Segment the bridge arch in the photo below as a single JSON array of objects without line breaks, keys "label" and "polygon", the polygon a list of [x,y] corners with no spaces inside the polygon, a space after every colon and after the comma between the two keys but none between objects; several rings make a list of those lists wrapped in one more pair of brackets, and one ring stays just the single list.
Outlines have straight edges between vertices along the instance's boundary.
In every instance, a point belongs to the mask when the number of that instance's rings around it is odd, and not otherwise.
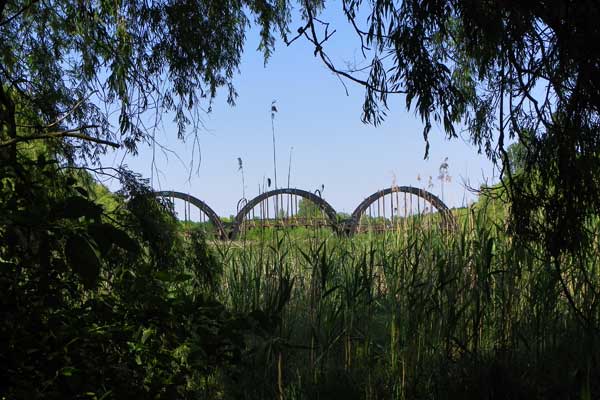
[{"label": "bridge arch", "polygon": [[416,196],[430,203],[440,213],[443,227],[452,229],[455,225],[454,217],[449,208],[445,205],[443,201],[433,194],[423,189],[417,188],[410,186],[394,186],[376,192],[364,199],[356,208],[353,212],[350,219],[346,224],[346,233],[353,234],[357,232],[359,228],[361,217],[369,208],[375,202],[387,195],[394,193],[403,193]]},{"label": "bridge arch", "polygon": [[199,199],[191,195],[185,193],[174,191],[157,191],[153,193],[156,197],[160,197],[175,198],[186,201],[190,203],[202,211],[208,218],[208,219],[215,229],[217,236],[221,239],[226,239],[227,235],[223,224],[219,217],[213,209],[209,207],[206,203]]},{"label": "bridge arch", "polygon": [[324,212],[329,224],[336,232],[338,231],[337,218],[337,214],[333,207],[323,199],[315,194],[304,190],[291,188],[283,188],[265,192],[250,200],[241,208],[236,216],[230,238],[235,239],[241,231],[244,220],[251,210],[262,202],[272,197],[275,197],[281,195],[293,195],[301,197],[312,202],[320,208]]}]

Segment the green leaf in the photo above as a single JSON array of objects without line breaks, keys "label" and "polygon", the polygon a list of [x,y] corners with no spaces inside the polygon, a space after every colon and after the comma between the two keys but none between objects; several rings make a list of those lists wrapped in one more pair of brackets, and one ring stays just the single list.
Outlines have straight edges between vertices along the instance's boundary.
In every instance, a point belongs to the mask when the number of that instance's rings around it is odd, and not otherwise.
[{"label": "green leaf", "polygon": [[110,224],[111,230],[111,237],[114,244],[123,249],[132,252],[136,252],[139,250],[138,243],[127,234],[126,232],[111,225]]},{"label": "green leaf", "polygon": [[155,278],[157,279],[164,282],[170,282],[172,279],[171,274],[166,271],[158,271],[157,273],[156,271]]},{"label": "green leaf", "polygon": [[154,329],[152,328],[147,328],[143,330],[142,334],[141,343],[144,344],[147,340],[148,338],[154,334]]},{"label": "green leaf", "polygon": [[65,367],[61,370],[61,374],[64,376],[72,376],[73,374],[73,373],[77,372],[77,368],[73,367]]},{"label": "green leaf", "polygon": [[97,245],[101,255],[106,255],[111,248],[113,243],[110,230],[106,228],[110,224],[100,223],[91,223],[87,228],[88,233]]},{"label": "green leaf", "polygon": [[101,264],[95,249],[89,241],[84,237],[80,235],[73,235],[67,241],[65,247],[65,253],[67,260],[73,271],[79,275],[84,285],[88,289],[92,289],[97,285]]}]

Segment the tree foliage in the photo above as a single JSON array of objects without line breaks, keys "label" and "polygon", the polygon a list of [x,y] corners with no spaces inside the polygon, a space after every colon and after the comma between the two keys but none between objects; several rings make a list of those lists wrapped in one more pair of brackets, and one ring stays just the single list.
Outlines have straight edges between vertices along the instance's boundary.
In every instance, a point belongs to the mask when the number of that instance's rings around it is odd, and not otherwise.
[{"label": "tree foliage", "polygon": [[297,217],[304,218],[316,218],[322,216],[322,212],[319,206],[313,202],[307,199],[301,198],[298,205]]},{"label": "tree foliage", "polygon": [[[586,224],[599,213],[599,177],[600,43],[600,8],[594,0],[537,2],[450,0],[403,1],[383,0],[363,1],[343,0],[341,10],[355,33],[364,58],[357,66],[343,69],[336,66],[327,53],[327,43],[335,34],[335,27],[319,16],[327,4],[324,0],[300,1],[297,14],[303,24],[292,37],[288,28],[296,2],[253,0],[234,2],[195,1],[127,2],[4,1],[0,2],[0,101],[4,151],[16,142],[42,138],[70,138],[59,143],[67,157],[84,156],[94,159],[106,146],[123,144],[134,152],[139,141],[153,141],[153,128],[164,113],[174,116],[182,138],[200,109],[208,109],[220,86],[227,89],[229,103],[237,96],[231,81],[240,61],[247,29],[252,20],[260,27],[260,49],[267,58],[273,51],[277,31],[288,45],[302,36],[315,45],[314,54],[343,79],[365,86],[363,121],[378,124],[386,116],[389,95],[403,94],[408,109],[414,109],[423,121],[427,156],[429,132],[438,124],[449,138],[457,137],[462,126],[476,147],[502,166],[504,182],[512,181],[505,142],[513,137],[529,149],[522,182],[512,182],[510,194],[515,205],[512,220],[515,231],[538,239],[540,233],[555,249],[573,249],[586,241]],[[18,120],[25,110],[39,119],[34,125]],[[118,129],[111,128],[111,111],[118,112]],[[535,191],[528,183],[538,182]],[[29,133],[19,131],[26,124]]]},{"label": "tree foliage", "polygon": [[12,177],[3,176],[0,188],[0,307],[3,324],[0,328],[0,361],[3,366],[0,376],[0,397],[38,399],[89,398],[213,398],[223,391],[225,379],[238,379],[238,368],[248,350],[246,338],[261,331],[263,310],[252,310],[253,314],[233,314],[215,299],[218,285],[219,265],[198,231],[184,238],[180,233],[178,223],[166,204],[157,201],[148,187],[136,176],[126,171],[121,172],[123,189],[112,201],[118,205],[110,212],[93,199],[86,175],[81,170],[61,168],[50,155],[33,159],[25,158],[18,152],[18,164],[2,166],[2,172],[17,171]]},{"label": "tree foliage", "polygon": [[[297,15],[303,22],[293,37],[288,29],[295,3],[285,0],[212,1],[208,0],[128,1],[0,0],[0,281],[2,326],[0,330],[0,398],[192,398],[211,394],[211,386],[221,376],[239,374],[248,335],[273,331],[291,288],[290,282],[270,310],[254,310],[244,315],[234,315],[211,297],[219,271],[201,237],[195,234],[183,242],[172,214],[153,198],[149,188],[129,171],[90,168],[107,146],[124,146],[133,153],[141,141],[151,143],[162,114],[173,118],[183,139],[200,111],[209,109],[220,88],[225,88],[229,104],[238,96],[231,82],[237,71],[251,21],[260,29],[259,48],[267,59],[274,49],[276,32],[289,44],[302,37],[314,44],[314,52],[336,75],[365,87],[363,121],[378,124],[386,116],[389,95],[403,95],[408,109],[415,110],[423,121],[426,144],[433,125],[439,125],[449,138],[457,137],[461,126],[475,145],[504,168],[502,175],[512,202],[512,227],[517,234],[542,243],[556,260],[564,250],[575,250],[589,243],[600,209],[600,6],[593,0],[544,2],[452,0],[342,0],[341,7],[364,56],[364,64],[341,70],[327,54],[327,44],[336,30],[321,18],[325,0],[300,0]],[[86,171],[117,174],[123,186],[119,199],[100,200]],[[504,147],[509,138],[517,140],[524,150],[520,174],[510,169],[511,154]]]},{"label": "tree foliage", "polygon": [[[2,148],[14,142],[53,137],[68,138],[78,146],[69,146],[71,156],[86,156],[94,159],[103,148],[96,144],[123,145],[134,152],[139,141],[150,141],[150,130],[164,112],[172,115],[179,128],[178,135],[182,138],[198,110],[209,108],[220,87],[226,87],[228,102],[233,103],[237,95],[231,81],[238,67],[245,40],[245,33],[252,19],[260,28],[260,47],[266,58],[271,54],[274,44],[273,32],[279,27],[283,28],[288,17],[284,2],[271,3],[259,0],[227,1],[210,1],[206,0],[142,2],[134,1],[115,2],[99,1],[73,2],[66,1],[4,0],[0,2],[0,127],[3,131]],[[21,130],[23,123],[18,120],[23,108],[38,117],[37,123],[27,127],[27,134]],[[117,129],[113,128],[112,112],[118,115]]]},{"label": "tree foliage", "polygon": [[[339,69],[326,53],[326,45],[336,28],[318,17],[318,8],[306,1],[305,25],[297,32],[315,45],[315,52],[329,68],[342,77],[363,85],[366,90],[363,120],[377,124],[385,116],[389,94],[404,94],[408,109],[414,109],[423,121],[425,142],[433,125],[439,125],[449,138],[457,137],[462,126],[474,145],[503,167],[503,181],[509,184],[511,199],[514,203],[512,221],[516,232],[535,240],[542,237],[550,251],[575,250],[589,238],[587,226],[600,212],[598,176],[600,172],[600,31],[597,22],[600,17],[600,6],[594,0],[568,1],[559,0],[539,2],[504,1],[444,0],[407,1],[376,0],[369,2],[343,0],[341,8],[355,32],[364,56],[364,62],[355,68]],[[528,149],[524,172],[520,180],[512,182],[505,142],[514,137]]]},{"label": "tree foliage", "polygon": [[[273,47],[273,31],[286,17],[283,9],[274,9],[262,1],[222,2],[204,1],[178,2],[78,2],[0,1],[0,220],[0,285],[2,308],[0,398],[213,398],[222,394],[224,379],[235,379],[246,348],[246,338],[264,325],[249,314],[234,315],[214,299],[219,269],[202,236],[195,232],[185,239],[179,234],[177,222],[141,179],[124,169],[91,168],[108,146],[125,146],[134,153],[140,141],[152,142],[154,126],[163,113],[173,116],[183,137],[199,109],[208,108],[220,87],[226,88],[229,103],[237,96],[231,82],[239,63],[247,29],[252,17],[261,27],[260,47],[267,58]],[[120,178],[123,188],[118,198],[108,198],[87,172]]]},{"label": "tree foliage", "polygon": [[527,154],[527,148],[522,144],[518,142],[512,144],[507,147],[508,166],[510,169],[510,174],[514,175],[523,171],[525,167],[526,160]]}]

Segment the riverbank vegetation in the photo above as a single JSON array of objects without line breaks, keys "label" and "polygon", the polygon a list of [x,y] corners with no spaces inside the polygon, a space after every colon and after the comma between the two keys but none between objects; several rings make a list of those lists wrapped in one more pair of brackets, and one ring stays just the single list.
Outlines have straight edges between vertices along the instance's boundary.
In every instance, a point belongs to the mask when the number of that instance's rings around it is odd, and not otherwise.
[{"label": "riverbank vegetation", "polygon": [[[347,22],[362,52],[355,70],[339,70],[327,53],[335,27],[324,16],[325,1],[246,0],[235,2],[204,0],[143,2],[0,0],[0,367],[0,399],[465,399],[593,399],[600,395],[600,278],[599,269],[600,163],[600,9],[594,1],[503,2],[443,1],[341,1],[342,22]],[[201,110],[209,110],[219,92],[233,105],[237,96],[234,84],[251,20],[256,26],[265,63],[275,49],[276,37],[287,45],[305,39],[325,66],[343,81],[364,87],[363,121],[378,125],[390,111],[390,96],[398,96],[422,120],[425,155],[432,127],[439,126],[449,140],[462,133],[500,169],[501,187],[485,190],[477,205],[462,213],[456,230],[443,229],[412,219],[393,232],[340,237],[325,229],[257,231],[252,237],[233,242],[216,242],[197,229],[179,223],[166,203],[156,200],[148,182],[128,169],[100,166],[101,156],[116,147],[135,155],[141,144],[155,145],[163,115],[172,119],[179,138],[199,133]],[[96,182],[102,176],[121,182],[118,193],[110,193]],[[510,139],[520,143],[519,152],[507,151]]]},{"label": "riverbank vegetation", "polygon": [[486,197],[469,208],[454,211],[458,226],[451,231],[424,218],[409,218],[397,230],[344,237],[326,228],[259,230],[235,242],[208,239],[202,227],[176,221],[169,204],[157,200],[139,177],[123,174],[123,191],[111,195],[80,169],[59,168],[44,151],[20,157],[18,174],[3,181],[2,318],[3,365],[2,392],[6,398],[112,398],[157,396],[163,398],[331,399],[336,398],[378,399],[431,398],[589,398],[597,392],[599,323],[598,225],[592,249],[556,259],[546,255],[542,246],[515,239],[506,229],[506,204]]}]

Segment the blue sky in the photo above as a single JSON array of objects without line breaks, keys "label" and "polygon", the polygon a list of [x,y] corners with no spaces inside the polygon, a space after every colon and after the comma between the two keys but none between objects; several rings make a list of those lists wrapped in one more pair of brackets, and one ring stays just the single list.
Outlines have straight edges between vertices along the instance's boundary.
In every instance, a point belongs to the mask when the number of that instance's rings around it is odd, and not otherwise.
[{"label": "blue sky", "polygon": [[[248,33],[245,53],[235,84],[239,96],[234,107],[227,105],[225,93],[221,93],[215,100],[210,114],[201,115],[205,126],[199,134],[201,161],[198,170],[189,171],[193,145],[191,140],[183,142],[176,139],[176,127],[165,117],[157,140],[179,156],[156,150],[156,162],[160,175],[154,174],[153,185],[157,190],[176,190],[189,193],[203,200],[220,215],[227,216],[235,213],[237,201],[242,197],[242,182],[237,160],[241,156],[244,166],[247,199],[257,195],[259,185],[268,177],[273,178],[273,156],[270,107],[274,99],[278,110],[275,119],[278,185],[286,187],[290,152],[293,146],[290,186],[312,191],[324,184],[323,197],[338,211],[350,212],[367,196],[380,189],[396,184],[426,187],[429,176],[433,177],[433,193],[440,195],[440,182],[436,179],[440,163],[447,157],[453,182],[445,185],[445,202],[450,206],[458,206],[474,198],[464,188],[463,181],[476,188],[486,180],[491,181],[494,174],[492,164],[463,138],[447,141],[440,128],[434,126],[430,135],[430,152],[428,160],[423,160],[425,145],[422,136],[423,123],[413,112],[407,112],[403,97],[399,96],[390,99],[387,119],[378,127],[363,124],[360,119],[364,92],[360,86],[347,82],[348,96],[339,80],[315,57],[310,44],[300,39],[288,48],[281,41],[265,67],[261,53],[255,50],[258,45],[258,36],[254,30]],[[344,24],[336,24],[337,31],[328,47],[329,54],[338,65],[359,58],[358,42]],[[138,156],[125,155],[123,163],[146,177],[151,177],[152,148],[141,146]],[[106,155],[104,165],[117,164],[124,158],[122,153]],[[193,160],[198,161],[197,150]]]}]

